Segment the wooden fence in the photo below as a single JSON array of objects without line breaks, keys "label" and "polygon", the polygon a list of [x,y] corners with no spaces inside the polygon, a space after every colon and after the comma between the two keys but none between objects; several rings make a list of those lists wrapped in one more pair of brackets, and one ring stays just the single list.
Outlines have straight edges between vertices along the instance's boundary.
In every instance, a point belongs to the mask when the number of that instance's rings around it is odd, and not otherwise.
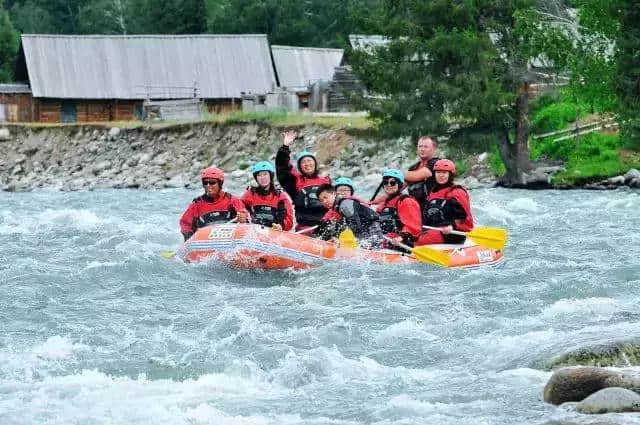
[{"label": "wooden fence", "polygon": [[581,125],[576,124],[575,126],[561,130],[531,136],[531,138],[535,140],[550,137],[554,137],[553,142],[574,138],[594,132],[609,129],[617,128],[619,125],[613,117],[604,119]]}]

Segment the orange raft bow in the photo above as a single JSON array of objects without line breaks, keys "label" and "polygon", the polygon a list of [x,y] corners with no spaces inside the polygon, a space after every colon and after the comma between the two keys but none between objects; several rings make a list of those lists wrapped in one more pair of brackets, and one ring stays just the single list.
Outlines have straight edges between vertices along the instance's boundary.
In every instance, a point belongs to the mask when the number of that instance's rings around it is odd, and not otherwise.
[{"label": "orange raft bow", "polygon": [[[241,269],[305,269],[320,265],[328,261],[340,260],[386,264],[413,264],[419,262],[412,256],[395,250],[373,250],[358,248],[340,247],[333,243],[312,238],[306,235],[280,231],[252,224],[224,224],[204,227],[200,229],[177,250],[176,257],[186,262],[195,263],[205,261],[219,261]],[[469,268],[500,264],[504,259],[502,251],[483,247],[468,242],[462,245],[429,245],[430,248],[447,252],[450,258],[449,268]]]}]

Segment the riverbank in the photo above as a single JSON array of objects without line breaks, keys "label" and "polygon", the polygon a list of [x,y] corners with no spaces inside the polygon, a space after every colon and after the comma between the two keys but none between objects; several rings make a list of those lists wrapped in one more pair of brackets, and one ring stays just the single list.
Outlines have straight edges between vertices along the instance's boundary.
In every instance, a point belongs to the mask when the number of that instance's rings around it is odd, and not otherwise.
[{"label": "riverbank", "polygon": [[[213,164],[221,166],[236,184],[245,185],[251,182],[250,165],[259,160],[274,160],[276,151],[282,142],[281,133],[288,127],[276,126],[263,123],[226,123],[205,122],[158,127],[145,127],[127,128],[92,125],[62,126],[11,126],[0,129],[0,145],[5,154],[0,160],[0,187],[6,191],[26,191],[43,188],[66,191],[108,188],[164,188],[195,187],[199,185],[199,174],[202,169]],[[303,140],[297,143],[296,150],[308,149],[315,152],[322,171],[334,176],[352,177],[359,184],[373,186],[379,182],[383,169],[390,166],[403,167],[415,160],[415,153],[409,141],[401,138],[381,141],[367,136],[365,131],[344,129],[315,124],[303,124],[296,127]],[[472,185],[476,187],[494,185],[497,178],[481,167],[475,167]]]},{"label": "riverbank", "polygon": [[[199,173],[205,167],[213,164],[223,167],[234,184],[245,186],[253,182],[249,169],[251,163],[264,159],[272,161],[281,142],[281,133],[292,126],[288,121],[280,125],[264,122],[208,122],[154,126],[141,126],[66,125],[54,126],[14,125],[0,128],[0,147],[3,153],[0,163],[0,189],[7,191],[28,191],[41,188],[66,191],[118,188],[193,188],[199,186]],[[412,142],[404,138],[380,140],[365,128],[349,125],[348,119],[340,124],[304,122],[295,125],[303,139],[295,148],[316,151],[321,170],[333,176],[352,177],[359,187],[375,187],[380,180],[383,169],[389,167],[404,168],[416,160]],[[491,170],[489,154],[481,153],[453,159],[463,160],[466,168],[459,182],[470,189],[497,186],[500,178]],[[561,188],[581,187],[599,189],[609,189],[621,186],[640,187],[640,172],[633,170],[624,175],[597,182],[583,182],[573,185],[562,184]],[[541,161],[528,177],[528,188],[553,188],[552,176],[565,168],[560,164]],[[442,142],[440,155],[447,156],[447,144]]]}]

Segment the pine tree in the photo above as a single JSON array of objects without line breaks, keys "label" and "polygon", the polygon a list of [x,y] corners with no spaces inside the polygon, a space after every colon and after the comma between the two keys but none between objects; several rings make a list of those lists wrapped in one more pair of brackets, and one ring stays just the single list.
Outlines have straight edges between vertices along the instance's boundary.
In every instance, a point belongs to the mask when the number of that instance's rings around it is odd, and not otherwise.
[{"label": "pine tree", "polygon": [[8,14],[4,9],[0,7],[0,82],[8,82],[12,80],[15,60],[19,44],[19,35],[13,26]]},{"label": "pine tree", "polygon": [[620,1],[620,32],[616,42],[617,80],[617,94],[619,99],[620,113],[622,119],[621,130],[627,146],[640,151],[640,60],[638,54],[640,50],[640,29],[638,25],[640,17],[640,1],[634,0]]},{"label": "pine tree", "polygon": [[382,25],[392,41],[385,47],[380,47],[372,51],[361,50],[353,52],[352,61],[355,70],[371,91],[382,96],[371,108],[371,114],[382,122],[382,128],[394,133],[403,132],[417,136],[421,134],[442,134],[455,128],[454,136],[466,131],[477,130],[493,134],[498,138],[498,146],[507,170],[503,183],[513,186],[525,184],[526,174],[531,168],[529,145],[529,86],[533,77],[529,71],[528,64],[534,52],[522,23],[536,24],[524,18],[533,16],[533,3],[527,0],[482,1],[446,0],[387,0]]}]

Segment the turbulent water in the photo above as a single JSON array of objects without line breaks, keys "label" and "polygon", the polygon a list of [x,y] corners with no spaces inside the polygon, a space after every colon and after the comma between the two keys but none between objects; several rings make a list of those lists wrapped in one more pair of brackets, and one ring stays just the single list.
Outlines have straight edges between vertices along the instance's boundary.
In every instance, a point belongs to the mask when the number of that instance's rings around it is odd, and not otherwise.
[{"label": "turbulent water", "polygon": [[250,424],[491,424],[640,423],[640,418],[631,414],[589,417],[543,403],[542,390],[550,375],[544,366],[555,356],[577,347],[640,336],[640,192],[543,191],[539,192],[492,189],[472,192],[477,223],[510,229],[504,266],[479,270],[445,271],[420,267],[391,267],[334,263],[306,272],[261,273],[231,270],[215,265],[187,265],[159,257],[158,252],[178,246],[177,216],[197,193],[184,190],[158,191],[109,191],[74,193],[0,193],[0,424]]}]

